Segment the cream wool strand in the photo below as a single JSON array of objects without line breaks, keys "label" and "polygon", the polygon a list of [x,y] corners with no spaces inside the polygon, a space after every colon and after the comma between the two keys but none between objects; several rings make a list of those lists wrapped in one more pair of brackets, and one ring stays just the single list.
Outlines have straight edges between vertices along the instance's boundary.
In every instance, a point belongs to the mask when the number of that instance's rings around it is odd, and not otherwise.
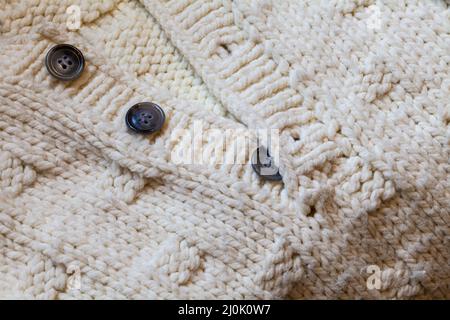
[{"label": "cream wool strand", "polygon": [[[95,0],[0,1],[0,294],[1,298],[61,299],[127,299],[360,298],[449,298],[449,265],[450,181],[449,177],[450,15],[447,1],[407,0],[402,1],[350,0],[321,1],[117,0]],[[269,182],[256,175],[249,164],[175,164],[170,152],[191,148],[190,141],[177,132],[193,132],[197,120],[207,129],[232,130],[231,141],[236,142],[242,129],[277,129],[280,133],[280,155],[278,163],[283,182]],[[65,83],[51,78],[42,62],[49,49],[59,43],[71,43],[84,53],[87,65],[80,79]],[[160,133],[148,136],[131,135],[123,120],[128,107],[143,100],[159,103],[168,117]],[[68,6],[79,6],[81,21],[79,30],[67,30]],[[215,147],[215,140],[209,135],[203,138],[204,148]],[[369,277],[379,276],[380,288],[370,288]]]}]

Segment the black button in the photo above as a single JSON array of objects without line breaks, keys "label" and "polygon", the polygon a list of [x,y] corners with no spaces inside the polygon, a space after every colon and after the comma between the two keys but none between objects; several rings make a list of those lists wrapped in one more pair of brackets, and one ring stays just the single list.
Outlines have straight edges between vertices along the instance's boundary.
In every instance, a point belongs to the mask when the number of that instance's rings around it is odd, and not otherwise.
[{"label": "black button", "polygon": [[269,155],[268,150],[264,147],[258,147],[254,152],[252,156],[251,163],[253,169],[258,175],[267,180],[276,181],[282,180],[282,176],[279,173],[278,168],[274,165],[272,157]]},{"label": "black button", "polygon": [[58,44],[50,49],[46,56],[45,60],[45,64],[48,71],[52,76],[60,80],[73,80],[79,77],[83,70],[85,65],[85,61],[83,56],[80,50],[73,46],[68,44]]},{"label": "black button", "polygon": [[165,120],[165,116],[164,112],[161,107],[153,103],[147,102],[142,102],[132,106],[128,111],[125,118],[126,123],[129,128],[139,133],[152,133],[160,130],[163,125]]}]

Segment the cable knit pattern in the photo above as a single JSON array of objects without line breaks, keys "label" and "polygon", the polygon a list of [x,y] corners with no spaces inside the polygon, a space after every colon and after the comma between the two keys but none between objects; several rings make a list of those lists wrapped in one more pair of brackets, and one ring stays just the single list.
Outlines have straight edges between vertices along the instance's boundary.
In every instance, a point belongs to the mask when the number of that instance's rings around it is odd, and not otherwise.
[{"label": "cable knit pattern", "polygon": [[[450,164],[449,160],[450,82],[450,11],[448,1],[413,0],[249,1],[215,0],[26,0],[0,2],[0,297],[36,299],[185,299],[440,298],[450,298]],[[199,120],[204,130],[230,131],[231,146],[249,129],[279,129],[280,143],[278,163],[282,182],[265,181],[254,173],[249,163],[179,163],[172,160],[173,152],[185,152],[193,147],[185,133],[194,133]],[[86,68],[79,79],[65,83],[51,78],[43,63],[48,49],[63,42],[79,47],[86,59]],[[167,118],[161,132],[146,137],[128,132],[123,118],[129,107],[141,101],[152,101],[162,106]],[[80,7],[80,27],[74,31],[67,27],[69,6]],[[199,141],[207,151],[218,144],[211,134]],[[225,158],[233,153],[228,148],[223,151]],[[370,286],[375,276],[380,286]],[[241,150],[247,160],[249,150]]]}]

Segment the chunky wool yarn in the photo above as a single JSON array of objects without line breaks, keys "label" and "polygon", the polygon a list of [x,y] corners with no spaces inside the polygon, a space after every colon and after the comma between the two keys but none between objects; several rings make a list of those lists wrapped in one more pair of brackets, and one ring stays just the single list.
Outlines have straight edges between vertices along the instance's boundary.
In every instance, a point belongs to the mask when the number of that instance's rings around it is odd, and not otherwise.
[{"label": "chunky wool yarn", "polygon": [[[423,298],[450,298],[450,256],[449,247],[450,199],[449,157],[450,85],[450,14],[448,0],[288,0],[284,1],[180,0],[26,0],[16,1],[2,0],[0,10],[0,297],[34,299],[202,299]],[[266,181],[256,174],[249,163],[176,162],[172,155],[194,147],[188,137],[199,121],[204,130],[230,131],[232,144],[243,130],[262,129],[279,131],[279,168],[283,181]],[[58,81],[44,67],[45,55],[52,47],[63,42],[80,48],[87,62],[81,77],[73,81]],[[141,101],[155,102],[163,108],[167,118],[160,132],[148,136],[130,133],[123,120],[128,108]],[[208,149],[217,143],[211,134],[196,142]]]}]

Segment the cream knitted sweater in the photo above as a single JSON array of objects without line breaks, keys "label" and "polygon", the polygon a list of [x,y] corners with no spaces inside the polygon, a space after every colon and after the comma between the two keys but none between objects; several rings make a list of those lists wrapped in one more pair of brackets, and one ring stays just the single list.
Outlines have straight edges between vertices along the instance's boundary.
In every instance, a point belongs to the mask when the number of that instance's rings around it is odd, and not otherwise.
[{"label": "cream knitted sweater", "polygon": [[[91,298],[169,299],[174,298],[450,298],[449,236],[450,208],[449,148],[450,94],[450,14],[448,1],[428,0],[271,0],[104,0],[1,0],[0,11],[0,297],[52,299]],[[276,129],[279,134],[279,156],[276,163],[284,180],[277,182],[263,180],[248,163],[175,162],[173,152],[191,150],[192,141],[185,139],[199,121],[205,130],[231,131],[231,145],[247,129]],[[48,49],[63,42],[79,47],[86,59],[86,68],[79,79],[63,83],[51,77],[43,64]],[[157,102],[167,115],[161,132],[147,136],[129,133],[123,117],[130,106],[141,101]],[[199,141],[206,150],[217,142],[208,134]]]}]

